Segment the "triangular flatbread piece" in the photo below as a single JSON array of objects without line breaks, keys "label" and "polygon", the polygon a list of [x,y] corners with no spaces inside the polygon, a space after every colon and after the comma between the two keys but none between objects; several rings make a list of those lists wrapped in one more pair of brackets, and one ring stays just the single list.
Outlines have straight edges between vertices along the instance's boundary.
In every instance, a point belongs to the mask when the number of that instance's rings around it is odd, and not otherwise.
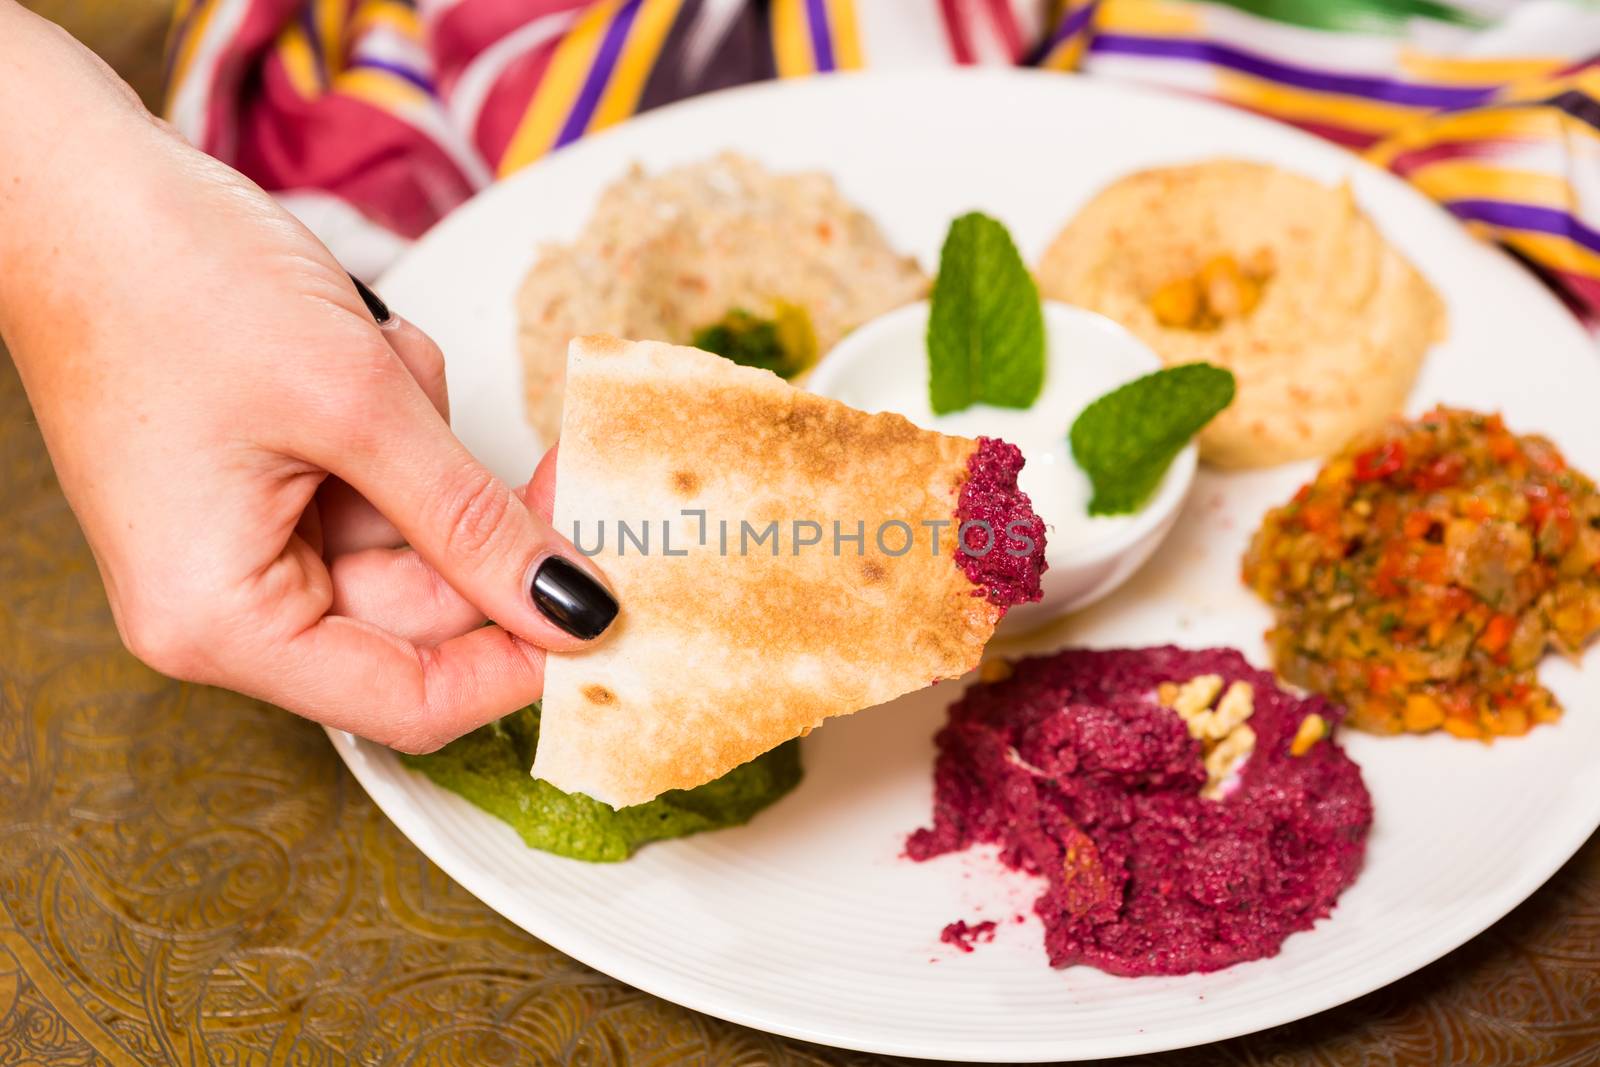
[{"label": "triangular flatbread piece", "polygon": [[[619,595],[621,613],[595,648],[549,656],[534,776],[619,807],[642,803],[669,789],[699,786],[835,715],[852,713],[973,668],[1007,605],[1037,598],[1045,531],[1015,483],[1021,453],[1003,442],[934,434],[895,414],[866,414],[706,352],[656,343],[587,336],[570,344],[553,525],[601,564]],[[970,517],[990,525],[966,531],[974,552],[957,553],[957,523]]]}]

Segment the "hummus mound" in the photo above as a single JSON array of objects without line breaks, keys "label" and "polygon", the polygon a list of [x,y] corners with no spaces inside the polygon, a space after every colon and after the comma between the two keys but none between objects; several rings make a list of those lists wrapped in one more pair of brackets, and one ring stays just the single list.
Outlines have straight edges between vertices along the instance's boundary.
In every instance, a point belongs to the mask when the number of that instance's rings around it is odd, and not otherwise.
[{"label": "hummus mound", "polygon": [[528,419],[548,442],[559,433],[568,342],[575,336],[596,334],[690,344],[696,331],[715,324],[733,310],[770,317],[778,306],[798,307],[808,314],[817,352],[825,353],[849,330],[882,313],[924,296],[929,282],[913,259],[893,252],[875,223],[841,196],[832,178],[819,174],[774,174],[744,156],[726,154],[648,176],[638,166],[604,190],[580,237],[572,244],[543,246],[517,297]]},{"label": "hummus mound", "polygon": [[[1221,467],[1265,466],[1328,454],[1400,410],[1427,348],[1445,335],[1445,307],[1424,277],[1386,241],[1358,206],[1348,185],[1333,188],[1265,164],[1218,160],[1138,172],[1105,188],[1063,229],[1038,264],[1037,275],[1042,294],[1097,311],[1123,324],[1155,349],[1168,366],[1203,360],[1227,368],[1237,376],[1237,399],[1199,436],[1202,458]],[[1196,293],[1216,293],[1216,306],[1196,305]]]},{"label": "hummus mound", "polygon": [[[1373,811],[1358,767],[1325,735],[1343,713],[1322,697],[1294,697],[1232,650],[1160,649],[1067,652],[1019,661],[1005,680],[975,685],[950,709],[949,723],[937,736],[934,825],[910,835],[906,854],[918,861],[980,843],[999,844],[1001,861],[1046,881],[1033,909],[1043,919],[1049,963],[1058,968],[1080,963],[1127,976],[1210,971],[1277,953],[1286,937],[1326,916],[1360,869]],[[1162,703],[1169,684],[1210,682],[1210,694],[1248,687],[1253,747],[1213,794],[1207,790],[1209,761],[1182,712]]]}]

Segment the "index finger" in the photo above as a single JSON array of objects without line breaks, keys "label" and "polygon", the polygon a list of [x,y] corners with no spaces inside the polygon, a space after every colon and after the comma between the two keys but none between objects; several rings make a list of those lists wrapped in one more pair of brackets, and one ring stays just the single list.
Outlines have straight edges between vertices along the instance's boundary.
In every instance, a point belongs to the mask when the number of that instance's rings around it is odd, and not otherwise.
[{"label": "index finger", "polygon": [[543,693],[545,652],[497,626],[476,628],[432,646],[418,645],[365,620],[330,614],[336,590],[322,559],[308,542],[295,536],[278,559],[255,578],[251,586],[260,606],[243,614],[245,625],[216,627],[204,644],[217,668],[203,679],[260,698],[311,719],[408,752],[430,751],[467,732],[528,705]]},{"label": "index finger", "polygon": [[553,506],[556,487],[556,471],[559,440],[542,457],[533,475],[522,491],[523,499],[531,512],[548,524],[553,522]]},{"label": "index finger", "polygon": [[618,615],[619,606],[597,566],[528,509],[524,499],[480,464],[451,432],[407,373],[400,373],[381,374],[358,398],[359,421],[336,420],[331,432],[318,432],[302,447],[304,457],[343,479],[393,522],[406,540],[458,591],[486,615],[525,639],[551,649],[574,650],[602,635]]},{"label": "index finger", "polygon": [[257,676],[268,679],[269,691],[252,694],[319,722],[405,752],[430,752],[451,740],[528,705],[542,694],[546,653],[497,626],[485,626],[432,647],[417,646],[362,620],[328,615],[272,651],[275,669]]}]

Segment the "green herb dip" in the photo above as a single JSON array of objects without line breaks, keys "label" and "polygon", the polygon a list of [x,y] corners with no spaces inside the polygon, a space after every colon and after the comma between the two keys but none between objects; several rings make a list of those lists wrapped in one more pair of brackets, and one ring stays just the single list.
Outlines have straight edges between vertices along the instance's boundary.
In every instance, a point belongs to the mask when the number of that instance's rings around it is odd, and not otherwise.
[{"label": "green herb dip", "polygon": [[774,304],[771,318],[764,318],[739,308],[732,309],[720,321],[696,330],[691,341],[692,346],[725,357],[740,365],[770,370],[786,380],[794,378],[811,367],[818,358],[817,344],[809,314],[803,307],[779,301]]},{"label": "green herb dip", "polygon": [[402,762],[511,825],[529,846],[564,856],[596,862],[622,861],[645,843],[743,824],[792,789],[801,778],[798,742],[793,740],[739,767],[716,780],[690,790],[673,790],[645,804],[618,810],[582,794],[568,794],[530,775],[539,734],[540,708],[537,703],[463,736],[431,755],[401,755]]}]

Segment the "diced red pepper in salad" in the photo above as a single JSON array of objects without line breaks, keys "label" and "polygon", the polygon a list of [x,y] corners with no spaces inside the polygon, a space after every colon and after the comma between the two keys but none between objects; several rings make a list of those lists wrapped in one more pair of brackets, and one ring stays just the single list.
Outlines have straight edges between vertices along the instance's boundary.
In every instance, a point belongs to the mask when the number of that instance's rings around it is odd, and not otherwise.
[{"label": "diced red pepper in salad", "polygon": [[1485,738],[1519,733],[1560,716],[1559,703],[1538,681],[1534,668],[1549,648],[1575,652],[1600,632],[1600,493],[1547,439],[1510,433],[1499,416],[1439,407],[1416,421],[1396,420],[1334,457],[1290,502],[1268,514],[1244,559],[1244,580],[1274,606],[1278,619],[1268,638],[1278,672],[1289,682],[1330,695],[1350,708],[1350,723],[1378,732],[1445,730],[1459,737]]}]

